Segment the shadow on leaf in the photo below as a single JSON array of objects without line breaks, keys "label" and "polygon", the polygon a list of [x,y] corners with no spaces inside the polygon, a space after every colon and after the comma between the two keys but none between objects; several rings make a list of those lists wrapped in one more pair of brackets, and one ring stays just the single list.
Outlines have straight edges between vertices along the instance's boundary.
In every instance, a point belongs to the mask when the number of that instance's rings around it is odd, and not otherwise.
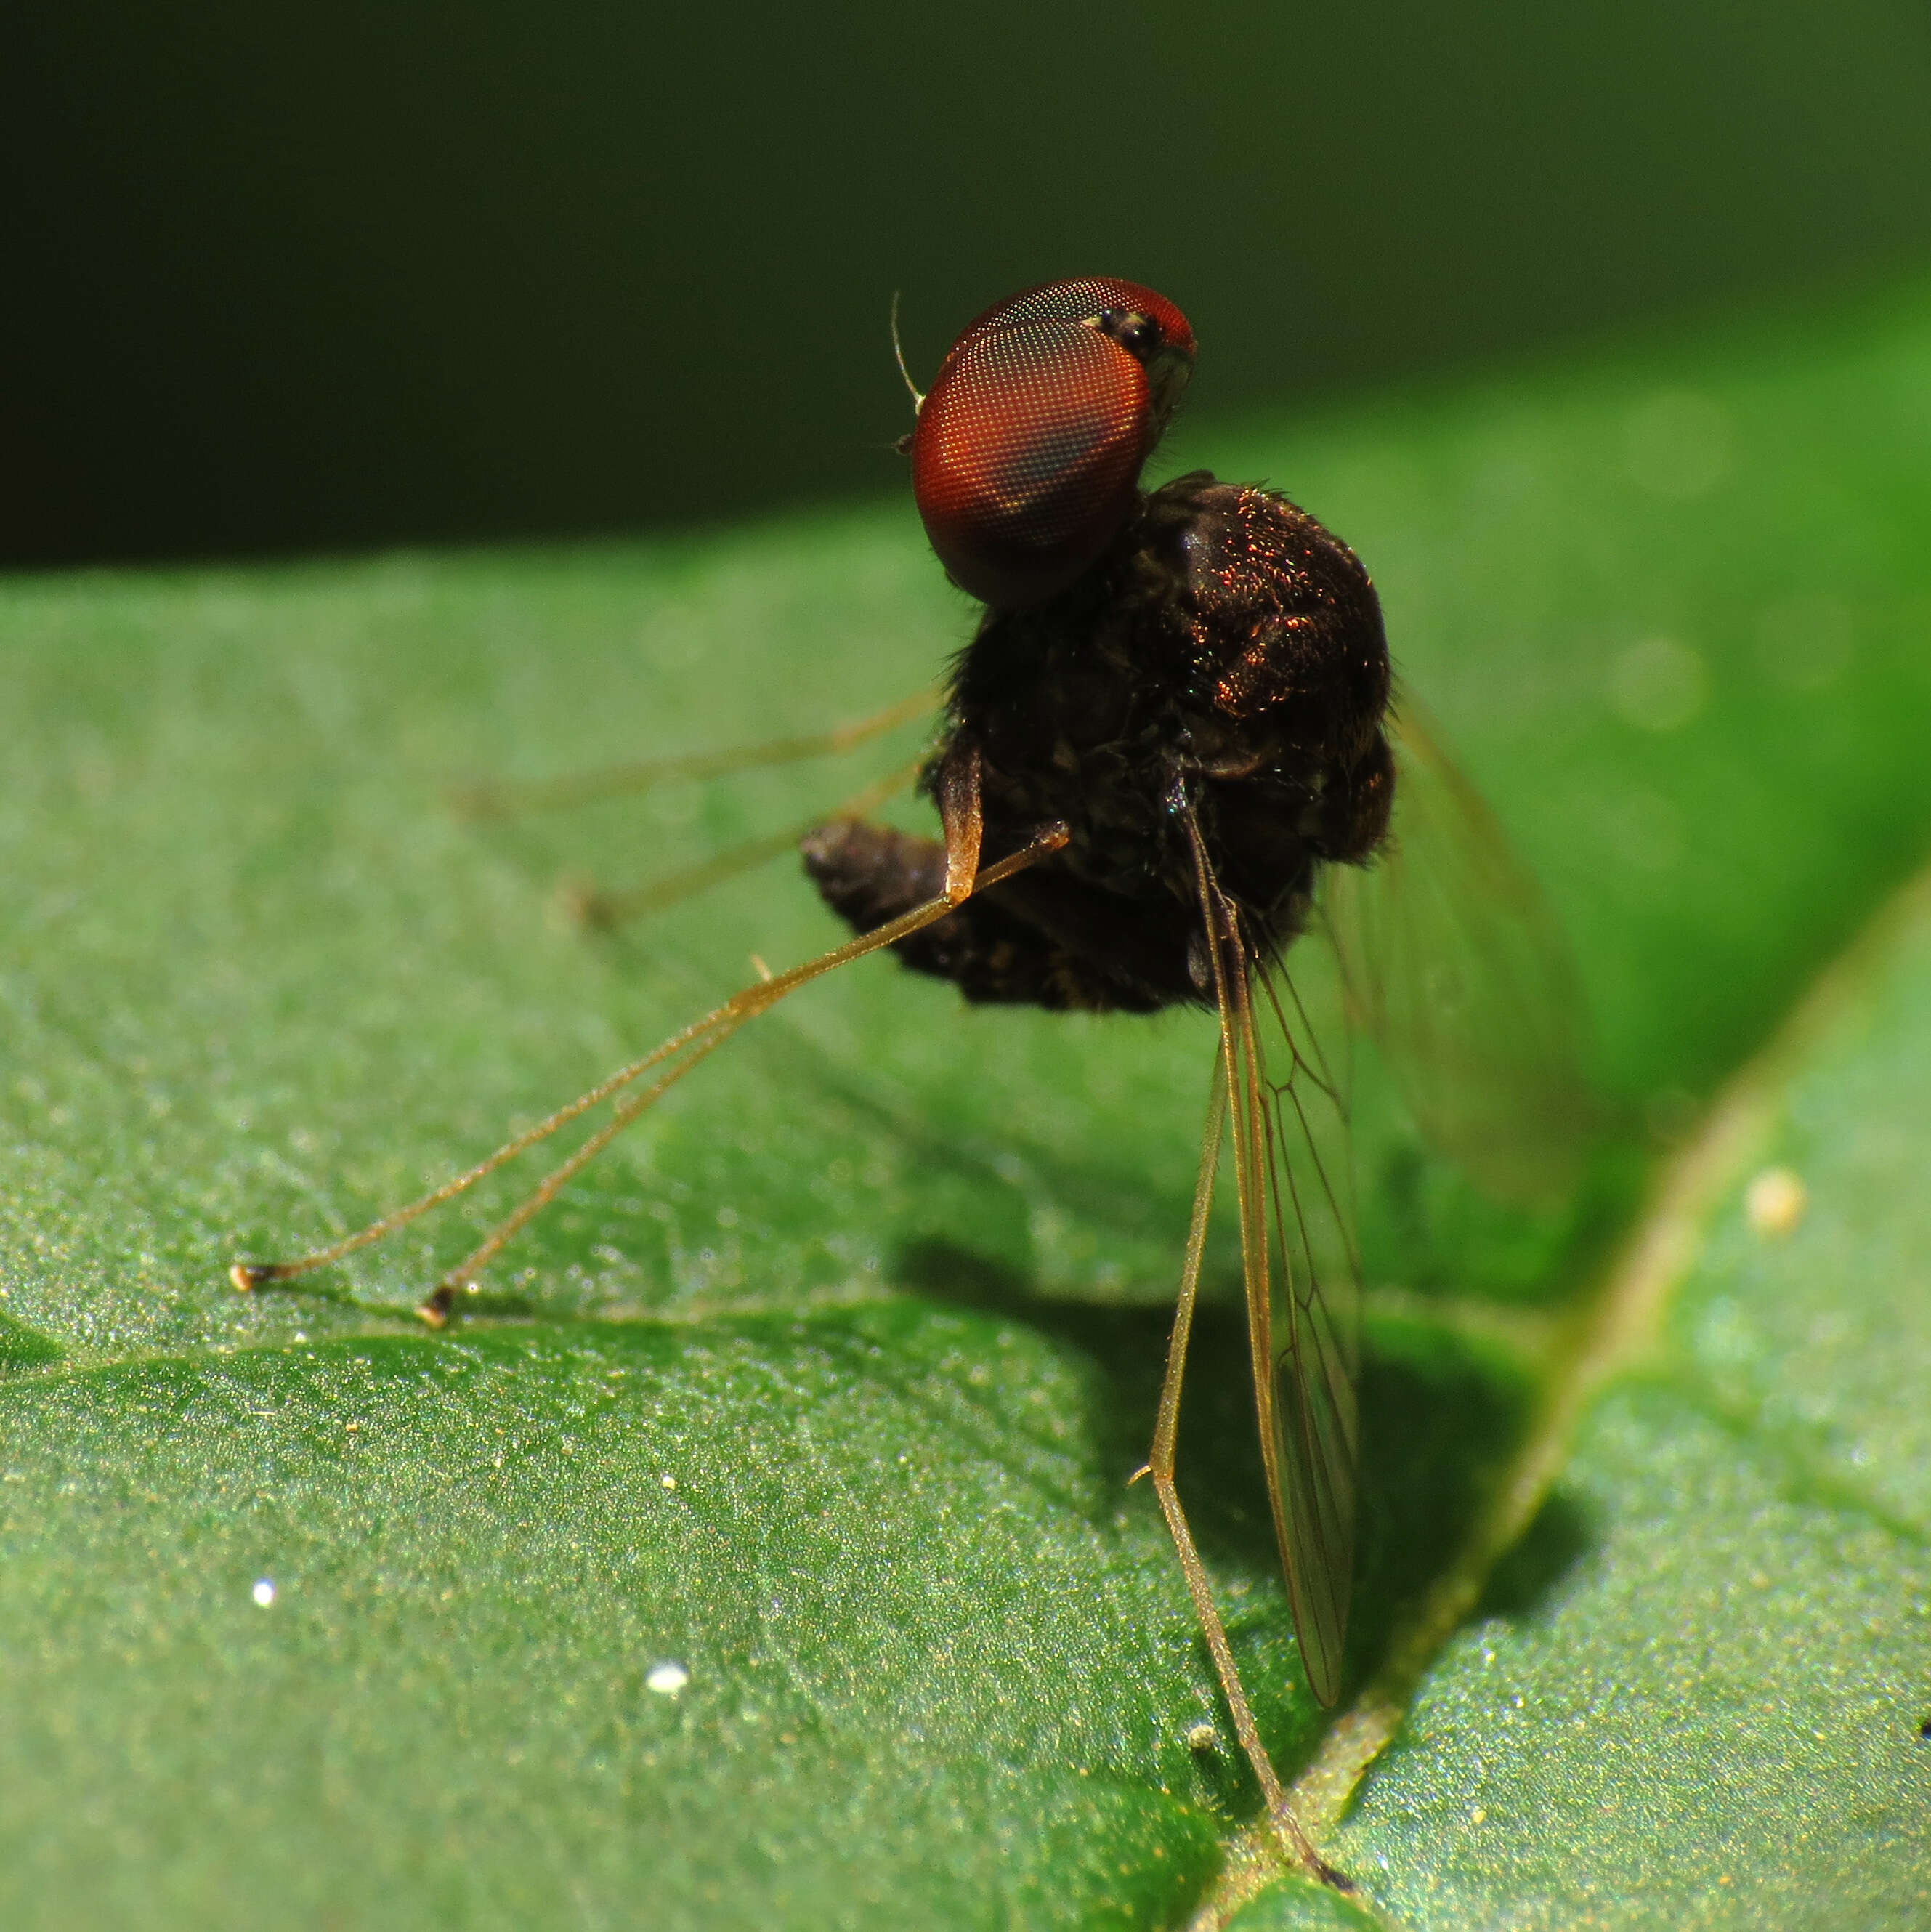
[{"label": "shadow on leaf", "polygon": [[1476,1609],[1474,1617],[1522,1620],[1537,1612],[1600,1539],[1598,1529],[1577,1498],[1558,1489],[1546,1498],[1523,1536],[1495,1567]]},{"label": "shadow on leaf", "polygon": [[[1357,1676],[1372,1672],[1401,1613],[1453,1559],[1470,1534],[1477,1511],[1528,1426],[1534,1390],[1515,1366],[1434,1324],[1414,1322],[1374,1332],[1362,1367],[1361,1511],[1351,1652]],[[1111,1305],[1039,1294],[1011,1265],[950,1241],[928,1238],[908,1245],[895,1259],[894,1280],[913,1292],[1024,1322],[1080,1355],[1096,1378],[1088,1432],[1102,1466],[1125,1478],[1143,1462],[1152,1438],[1171,1315],[1165,1308]],[[1255,1430],[1245,1322],[1236,1281],[1209,1284],[1196,1316],[1181,1423],[1180,1480],[1195,1536],[1211,1566],[1253,1576],[1272,1576],[1277,1560]],[[1588,1526],[1558,1498],[1546,1507],[1527,1540],[1499,1570],[1484,1610],[1525,1615],[1589,1546]]]}]

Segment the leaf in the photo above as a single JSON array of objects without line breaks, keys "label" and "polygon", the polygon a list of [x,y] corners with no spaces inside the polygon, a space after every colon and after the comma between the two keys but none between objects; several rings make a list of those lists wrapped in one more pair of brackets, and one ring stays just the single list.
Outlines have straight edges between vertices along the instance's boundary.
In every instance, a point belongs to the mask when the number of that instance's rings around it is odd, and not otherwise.
[{"label": "leaf", "polygon": [[[878,962],[802,993],[709,1062],[530,1232],[440,1338],[406,1315],[443,1264],[516,1197],[518,1176],[314,1288],[243,1298],[222,1271],[236,1255],[284,1253],[346,1230],[494,1144],[748,975],[808,955],[832,923],[781,865],[609,941],[551,914],[565,872],[621,886],[789,820],[904,759],[913,728],[860,770],[808,766],[479,827],[457,822],[444,784],[789,735],[872,710],[929,676],[969,617],[902,512],[802,518],[720,539],[255,569],[19,580],[0,591],[4,714],[13,729],[0,808],[0,1916],[10,1924],[1263,1924],[1303,1909],[1249,1858],[1252,1792],[1144,1486],[1143,1459],[1186,1222],[1210,1030],[1201,1016],[1153,1022],[968,1012]],[[1264,1727],[1365,1891],[1309,1908],[1331,1923],[1921,1916],[1924,1360],[1916,930],[1907,920],[1822,968],[1919,860],[1931,831],[1931,293],[1908,290],[1834,316],[1729,325],[1470,388],[1237,430],[1195,423],[1176,457],[1288,488],[1372,562],[1405,674],[1544,881],[1581,959],[1600,1043],[1598,1077],[1633,1131],[1689,1150],[1654,1355],[1597,1346],[1622,1303],[1606,1256],[1630,1209],[1626,1165],[1573,1217],[1525,1220],[1488,1207],[1372,1104],[1360,1151],[1370,1296],[1357,1700],[1328,1734],[1300,1682],[1243,1394],[1237,1258],[1228,1214],[1182,1424],[1181,1482]],[[1761,1144],[1682,1216],[1700,1101],[1774,1036]],[[1735,1206],[1752,1163],[1781,1159],[1804,1177],[1812,1208],[1782,1244],[1748,1234]],[[1367,1775],[1345,1749],[1384,1719],[1395,1747]]]}]

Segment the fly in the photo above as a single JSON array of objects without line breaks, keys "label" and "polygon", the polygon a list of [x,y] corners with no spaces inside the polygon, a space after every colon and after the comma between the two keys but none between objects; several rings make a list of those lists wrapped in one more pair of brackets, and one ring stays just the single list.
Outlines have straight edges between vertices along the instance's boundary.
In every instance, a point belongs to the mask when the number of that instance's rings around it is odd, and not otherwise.
[{"label": "fly", "polygon": [[[760,979],[442,1187],[325,1249],[289,1262],[236,1264],[232,1279],[247,1290],[322,1267],[403,1226],[607,1100],[609,1116],[430,1293],[419,1312],[437,1326],[503,1247],[623,1130],[747,1022],[811,980],[877,950],[956,986],[967,1000],[1099,1012],[1205,1007],[1219,1025],[1175,1321],[1146,1475],[1157,1496],[1238,1736],[1286,1848],[1309,1870],[1345,1887],[1300,1826],[1260,1732],[1174,1482],[1182,1386],[1217,1172],[1228,1149],[1235,1176],[1250,1358],[1265,1483],[1306,1677],[1324,1706],[1340,1698],[1355,1547],[1358,1263],[1347,1167],[1345,1092],[1287,962],[1304,934],[1333,941],[1354,1018],[1385,1046],[1425,1130],[1504,1192],[1544,1195],[1559,1186],[1582,1108],[1560,946],[1479,800],[1419,728],[1395,720],[1389,655],[1375,589],[1354,553],[1284,496],[1195,472],[1144,492],[1140,476],[1193,370],[1195,336],[1174,304],[1138,284],[1088,278],[1029,289],[982,313],[949,352],[907,439],[918,506],[948,576],[987,608],[945,685],[942,731],[915,782],[937,811],[937,838],[868,823],[877,787],[800,842],[807,873],[854,937],[814,960]],[[846,732],[739,754],[738,765],[843,748],[906,716],[898,706]],[[682,892],[772,850],[766,840],[658,889]],[[558,803],[666,773],[662,766],[551,789]],[[589,902],[592,917],[627,916],[655,902],[648,892]],[[673,768],[696,776],[730,761],[694,759]],[[1405,799],[1400,839],[1389,838],[1398,787]]]}]

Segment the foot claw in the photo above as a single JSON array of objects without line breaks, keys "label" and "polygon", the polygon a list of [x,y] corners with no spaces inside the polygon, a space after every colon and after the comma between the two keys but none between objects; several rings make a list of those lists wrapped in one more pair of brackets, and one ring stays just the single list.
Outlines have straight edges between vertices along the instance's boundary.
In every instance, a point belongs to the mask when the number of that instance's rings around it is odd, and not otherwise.
[{"label": "foot claw", "polygon": [[1285,1798],[1271,1809],[1270,1816],[1277,1836],[1291,1861],[1318,1882],[1342,1894],[1352,1896],[1360,1890],[1355,1881],[1321,1857]]},{"label": "foot claw", "polygon": [[1321,1882],[1345,1896],[1358,1894],[1359,1887],[1351,1878],[1324,1860],[1316,1858],[1312,1874]]},{"label": "foot claw", "polygon": [[439,1330],[446,1326],[457,1288],[456,1284],[446,1282],[440,1285],[415,1311],[418,1318],[432,1329]]}]

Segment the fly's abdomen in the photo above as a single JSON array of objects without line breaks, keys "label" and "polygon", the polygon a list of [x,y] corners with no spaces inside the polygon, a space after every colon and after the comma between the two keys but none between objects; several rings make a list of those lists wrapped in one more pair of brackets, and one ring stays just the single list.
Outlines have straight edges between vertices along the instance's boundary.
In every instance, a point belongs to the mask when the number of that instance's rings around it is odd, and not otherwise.
[{"label": "fly's abdomen", "polygon": [[[1204,998],[1188,908],[1157,889],[1138,899],[1106,892],[1048,862],[976,895],[945,918],[898,943],[893,949],[906,966],[952,982],[973,1004],[1032,1004],[1053,1010],[1149,1012]],[[858,932],[868,931],[937,896],[944,887],[944,847],[891,828],[844,820],[817,830],[801,844],[805,868],[829,905]]]}]

